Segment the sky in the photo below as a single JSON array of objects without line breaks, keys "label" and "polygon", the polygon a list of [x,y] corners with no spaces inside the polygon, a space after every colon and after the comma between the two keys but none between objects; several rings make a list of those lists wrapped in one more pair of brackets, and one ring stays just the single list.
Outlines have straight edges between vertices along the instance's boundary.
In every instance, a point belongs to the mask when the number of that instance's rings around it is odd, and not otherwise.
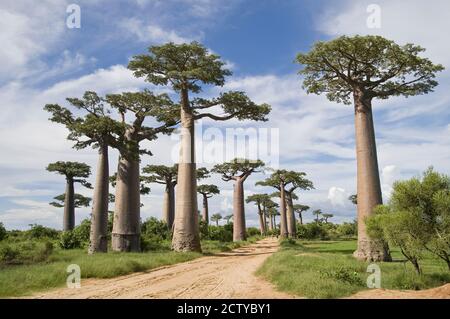
[{"label": "sky", "polygon": [[[66,106],[65,97],[79,97],[87,90],[96,91],[101,95],[146,89],[158,92],[168,92],[166,88],[153,86],[133,76],[126,66],[134,55],[145,53],[148,47],[171,41],[177,43],[199,41],[224,60],[233,73],[222,88],[207,88],[201,93],[203,97],[212,97],[229,90],[245,91],[256,103],[269,103],[272,107],[269,121],[263,123],[230,121],[220,123],[207,121],[197,124],[198,166],[212,167],[211,156],[218,142],[210,136],[221,137],[232,129],[242,129],[259,134],[249,138],[251,146],[270,147],[270,156],[263,158],[272,167],[306,172],[307,177],[314,182],[315,190],[298,192],[299,202],[334,215],[334,222],[352,221],[356,215],[355,207],[346,199],[356,191],[356,169],[352,107],[329,102],[324,96],[307,95],[301,86],[300,66],[293,62],[297,53],[308,51],[315,41],[332,39],[341,35],[378,34],[402,44],[410,42],[426,47],[425,56],[447,67],[438,77],[439,85],[434,92],[424,96],[374,101],[374,113],[381,181],[384,200],[388,200],[394,181],[417,176],[432,164],[436,170],[448,174],[450,169],[450,45],[448,39],[450,3],[446,0],[411,1],[395,0],[366,1],[346,0],[124,0],[109,1],[103,0],[2,0],[0,4],[0,97],[2,114],[0,122],[0,221],[9,229],[25,229],[35,223],[60,229],[62,225],[62,209],[50,206],[53,197],[64,192],[64,177],[44,170],[48,164],[59,160],[85,162],[92,166],[94,182],[96,159],[96,150],[74,150],[64,127],[48,121],[49,115],[42,109],[46,103],[58,103]],[[153,164],[172,165],[176,160],[178,134],[145,144],[155,155],[142,157],[142,166]],[[200,182],[218,184],[222,193],[210,199],[210,212],[229,216],[232,210],[232,183],[222,181],[218,175]],[[161,218],[163,188],[155,184],[150,195],[142,197],[141,219],[153,216]],[[271,189],[254,186],[256,182],[267,177],[267,171],[252,175],[246,182],[246,195],[263,192],[272,193]],[[66,11],[71,3],[80,7],[80,28],[69,28],[66,21],[73,11]],[[246,207],[247,225],[257,226],[256,208],[249,203]],[[76,222],[89,217],[90,207],[76,210]],[[228,160],[246,151],[240,148],[236,153],[230,152],[213,159]],[[112,173],[117,165],[117,151],[111,151],[110,165]],[[92,191],[77,185],[76,192],[92,197]],[[314,218],[309,211],[304,217],[307,222]],[[268,143],[264,138],[266,133],[272,137]],[[368,24],[374,16],[378,24]]]}]

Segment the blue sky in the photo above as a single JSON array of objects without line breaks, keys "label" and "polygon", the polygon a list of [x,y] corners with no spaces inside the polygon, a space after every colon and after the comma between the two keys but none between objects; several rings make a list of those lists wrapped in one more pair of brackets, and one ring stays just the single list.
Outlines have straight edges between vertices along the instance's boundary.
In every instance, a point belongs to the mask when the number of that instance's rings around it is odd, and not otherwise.
[{"label": "blue sky", "polygon": [[[179,42],[197,40],[222,57],[234,73],[223,89],[206,89],[204,94],[209,97],[226,90],[242,90],[259,103],[266,102],[272,105],[273,110],[268,123],[235,122],[223,123],[204,122],[203,128],[214,128],[223,132],[231,127],[279,129],[279,161],[282,168],[305,171],[315,184],[316,190],[299,193],[301,202],[335,215],[335,221],[351,221],[355,216],[355,209],[346,198],[355,191],[355,161],[352,108],[328,102],[324,96],[308,96],[301,88],[301,78],[295,74],[299,67],[293,63],[296,53],[307,50],[316,40],[327,40],[343,34],[380,34],[401,43],[412,42],[427,47],[426,56],[448,68],[439,77],[440,86],[430,95],[406,99],[400,98],[374,103],[381,178],[384,198],[388,199],[393,181],[417,175],[431,164],[444,173],[450,173],[450,113],[449,72],[450,62],[448,36],[450,3],[445,0],[420,1],[384,0],[380,1],[322,0],[262,0],[177,0],[87,1],[45,0],[37,2],[3,0],[0,5],[0,60],[4,61],[0,69],[0,98],[3,116],[0,120],[0,145],[2,152],[0,159],[0,220],[9,228],[26,228],[33,222],[59,228],[62,222],[62,211],[47,205],[52,197],[62,193],[65,180],[44,170],[49,161],[74,160],[88,162],[95,169],[96,155],[94,150],[74,151],[65,137],[67,133],[62,127],[47,121],[48,115],[42,109],[46,103],[64,103],[64,98],[80,96],[85,90],[95,90],[102,94],[149,88],[156,91],[162,90],[132,77],[126,66],[131,56],[145,52],[147,47],[169,41]],[[163,137],[148,145],[156,156],[143,159],[143,164],[171,164],[176,147],[175,137]],[[225,215],[231,212],[232,185],[215,176],[204,183],[219,183],[223,193],[211,200],[211,210]],[[150,196],[143,197],[142,218],[161,215],[162,188],[154,185]],[[72,2],[81,7],[81,29],[66,28],[66,8]],[[369,29],[366,22],[368,17],[367,5],[377,3],[381,10],[381,29]],[[253,186],[264,174],[257,174],[247,181],[247,194],[271,191]],[[246,208],[249,225],[257,225],[256,209],[250,205]],[[79,209],[77,213],[77,222],[89,216],[89,209]],[[116,166],[117,154],[113,151],[111,155],[111,171]],[[91,195],[89,190],[77,189],[84,195]]]}]

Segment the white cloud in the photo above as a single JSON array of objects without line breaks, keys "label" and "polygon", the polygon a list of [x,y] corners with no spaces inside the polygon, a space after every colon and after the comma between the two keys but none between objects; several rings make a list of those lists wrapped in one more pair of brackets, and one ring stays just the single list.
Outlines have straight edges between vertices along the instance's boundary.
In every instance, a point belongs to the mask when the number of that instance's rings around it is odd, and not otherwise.
[{"label": "white cloud", "polygon": [[333,206],[337,206],[344,207],[348,206],[348,200],[349,194],[345,189],[333,186],[329,189],[328,194],[328,198]]}]

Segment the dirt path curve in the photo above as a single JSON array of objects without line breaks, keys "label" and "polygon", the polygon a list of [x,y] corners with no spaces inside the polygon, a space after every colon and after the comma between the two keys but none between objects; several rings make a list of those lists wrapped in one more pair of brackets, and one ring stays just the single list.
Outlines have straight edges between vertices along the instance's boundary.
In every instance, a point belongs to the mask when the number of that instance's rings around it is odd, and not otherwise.
[{"label": "dirt path curve", "polygon": [[187,262],[164,267],[146,272],[142,272],[110,279],[88,279],[82,280],[80,289],[61,288],[44,293],[33,295],[32,298],[165,298],[263,298],[294,298],[291,295],[275,291],[271,284],[255,276],[254,273],[265,260],[278,249],[278,240],[269,237],[254,244],[239,248],[230,252],[221,253],[213,256],[203,257]]}]

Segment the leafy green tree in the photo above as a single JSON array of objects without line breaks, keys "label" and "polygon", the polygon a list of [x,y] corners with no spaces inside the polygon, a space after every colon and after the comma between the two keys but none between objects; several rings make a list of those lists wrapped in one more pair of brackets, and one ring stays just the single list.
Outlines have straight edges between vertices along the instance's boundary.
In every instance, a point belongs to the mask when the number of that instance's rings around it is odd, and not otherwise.
[{"label": "leafy green tree", "polygon": [[7,237],[7,233],[6,229],[3,224],[4,223],[0,222],[0,241],[1,241]]},{"label": "leafy green tree", "polygon": [[311,213],[315,216],[316,216],[315,219],[316,224],[319,224],[320,220],[320,216],[323,214],[321,210],[319,209],[315,210]]},{"label": "leafy green tree", "polygon": [[236,158],[229,162],[215,165],[212,170],[213,173],[220,174],[224,181],[234,181],[233,200],[233,241],[241,241],[246,239],[245,213],[244,196],[244,183],[249,176],[254,173],[259,172],[259,169],[263,168],[265,164],[259,160],[252,160]]},{"label": "leafy green tree", "polygon": [[354,255],[357,259],[368,260],[373,260],[375,255],[380,256],[381,260],[390,260],[387,250],[383,256],[378,254],[379,248],[386,247],[383,243],[372,241],[367,237],[364,221],[366,217],[371,215],[375,206],[382,204],[382,200],[372,110],[372,99],[387,99],[392,96],[402,96],[406,97],[430,93],[438,83],[435,79],[437,73],[444,69],[442,65],[435,65],[429,59],[419,56],[425,50],[419,46],[408,44],[401,46],[380,36],[370,36],[343,36],[329,42],[317,42],[308,53],[302,53],[297,56],[297,62],[303,65],[303,69],[299,73],[304,77],[303,86],[308,93],[319,94],[325,94],[330,101],[350,104],[353,98],[355,114],[357,160],[358,228],[358,248]]},{"label": "leafy green tree", "polygon": [[211,184],[207,185],[199,185],[197,188],[197,192],[202,195],[203,199],[203,203],[202,220],[206,222],[207,223],[209,223],[209,214],[208,203],[208,199],[212,197],[213,195],[220,194],[220,191],[216,185],[212,185]]},{"label": "leafy green tree", "polygon": [[63,229],[65,231],[72,230],[75,225],[75,199],[74,184],[79,183],[88,188],[91,188],[91,185],[86,180],[91,174],[90,166],[84,163],[74,162],[66,162],[60,161],[49,164],[46,169],[50,172],[55,172],[66,177],[66,189],[64,199],[64,206]]},{"label": "leafy green tree", "polygon": [[67,98],[67,100],[78,113],[82,112],[82,116],[75,115],[69,108],[62,107],[57,104],[48,104],[43,108],[52,114],[50,121],[65,125],[69,132],[68,139],[75,142],[74,148],[78,149],[82,149],[90,146],[98,150],[98,159],[96,179],[94,191],[94,198],[92,211],[91,236],[90,240],[89,253],[102,252],[107,252],[107,229],[109,185],[108,181],[109,173],[109,165],[108,150],[110,145],[118,149],[120,142],[120,138],[125,128],[123,124],[111,117],[111,107],[106,104],[104,99],[98,96],[96,92],[86,91],[81,99],[75,98]]},{"label": "leafy green tree", "polygon": [[[90,206],[91,198],[83,196],[83,195],[75,193],[74,196],[74,208],[86,207]],[[55,197],[53,198],[57,201],[55,201],[49,204],[55,207],[62,208],[64,207],[65,199],[66,194],[62,194]]]},{"label": "leafy green tree", "polygon": [[299,216],[299,221],[302,226],[303,222],[303,213],[309,210],[310,208],[310,207],[306,205],[297,204],[293,206],[294,210],[294,212],[298,214]]},{"label": "leafy green tree", "polygon": [[260,232],[262,236],[263,235],[266,234],[267,230],[266,229],[266,225],[265,216],[266,218],[265,209],[266,211],[265,206],[271,200],[269,195],[267,194],[255,194],[248,196],[246,200],[247,203],[253,203],[257,206],[259,219],[260,228]]},{"label": "leafy green tree", "polygon": [[[195,129],[195,121],[206,118],[217,121],[225,121],[230,119],[264,121],[270,110],[270,106],[266,104],[259,105],[250,100],[244,93],[235,91],[222,93],[216,98],[211,99],[195,98],[190,100],[189,93],[199,94],[204,86],[223,86],[225,82],[225,77],[231,75],[230,71],[224,68],[225,64],[217,55],[211,53],[203,46],[196,42],[181,44],[168,43],[160,46],[153,46],[149,48],[149,54],[135,56],[128,66],[137,77],[143,77],[149,82],[156,85],[168,85],[180,95],[181,142],[180,159],[178,170],[178,192],[176,208],[174,234],[172,244],[174,251],[201,251],[198,223],[197,189],[195,173],[196,172],[194,135]],[[211,110],[219,108],[223,111],[222,115],[214,114]]]},{"label": "leafy green tree", "polygon": [[156,183],[161,184],[165,186],[165,190],[163,204],[163,219],[166,223],[168,227],[171,231],[175,214],[175,187],[177,183],[177,172],[178,168],[176,164],[172,166],[158,165],[149,165],[143,168],[143,174],[150,174],[143,177],[146,182],[151,183]]},{"label": "leafy green tree", "polygon": [[219,224],[218,224],[221,219],[222,219],[222,215],[218,213],[214,214],[211,217],[211,221],[216,222],[216,226],[219,226]]},{"label": "leafy green tree", "polygon": [[231,215],[228,215],[223,218],[226,220],[226,224],[229,225],[230,223],[230,219],[231,221],[233,217],[232,213]]},{"label": "leafy green tree", "polygon": [[280,233],[282,237],[288,237],[296,238],[296,226],[293,206],[294,192],[299,189],[306,190],[313,189],[313,183],[309,180],[305,178],[306,174],[307,173],[284,170],[276,170],[270,177],[263,181],[257,183],[255,185],[273,187],[279,191],[280,199],[280,213],[281,217],[280,228]]},{"label": "leafy green tree", "polygon": [[[106,95],[106,100],[119,114],[124,129],[120,137],[120,143],[117,147],[120,154],[117,172],[117,177],[115,191],[115,208],[112,238],[112,250],[117,251],[140,251],[140,195],[142,190],[140,172],[140,156],[144,154],[151,155],[150,151],[140,147],[141,142],[155,140],[159,134],[171,134],[178,121],[177,114],[174,113],[179,107],[171,101],[167,94],[156,95],[147,90],[141,92]],[[145,121],[151,117],[154,126],[145,126]]]}]

